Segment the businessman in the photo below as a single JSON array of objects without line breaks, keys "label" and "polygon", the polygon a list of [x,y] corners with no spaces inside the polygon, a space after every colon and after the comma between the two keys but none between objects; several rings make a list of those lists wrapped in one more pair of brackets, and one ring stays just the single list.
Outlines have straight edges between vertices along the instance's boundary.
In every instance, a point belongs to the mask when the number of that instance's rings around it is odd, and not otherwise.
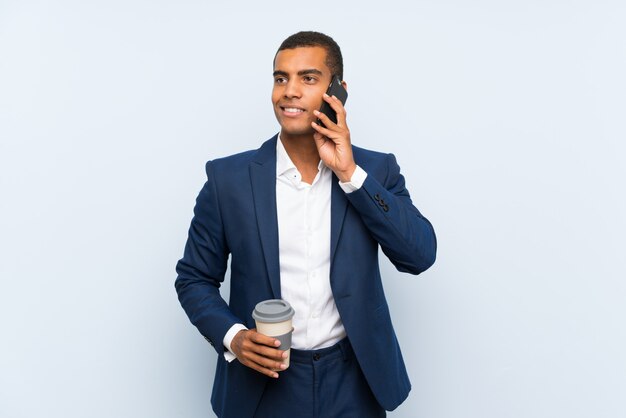
[{"label": "businessman", "polygon": [[[285,39],[274,56],[272,106],[281,131],[256,149],[206,163],[207,181],[198,195],[183,258],[178,262],[176,288],[181,305],[193,323],[219,354],[211,402],[218,417],[381,417],[407,399],[410,383],[388,311],[378,264],[379,247],[399,271],[420,274],[435,262],[436,238],[431,224],[414,206],[394,156],[352,146],[345,109],[340,100],[325,93],[334,76],[343,81],[343,62],[340,48],[332,38],[317,32],[300,32]],[[295,310],[290,367],[285,371],[280,362],[287,354],[277,348],[281,342],[256,332],[251,314],[257,302],[268,299],[285,299]],[[231,286],[228,304],[218,291],[225,275],[229,256]],[[336,124],[318,110],[324,101],[336,112]]]}]

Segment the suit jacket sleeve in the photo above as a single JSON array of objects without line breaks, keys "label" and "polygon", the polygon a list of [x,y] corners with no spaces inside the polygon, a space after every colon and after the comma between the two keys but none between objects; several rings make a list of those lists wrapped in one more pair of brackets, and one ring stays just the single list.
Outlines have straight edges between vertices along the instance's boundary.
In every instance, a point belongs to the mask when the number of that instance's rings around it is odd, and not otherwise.
[{"label": "suit jacket sleeve", "polygon": [[198,329],[203,336],[211,343],[219,354],[223,354],[225,348],[222,343],[224,335],[232,325],[242,321],[233,314],[219,292],[219,288],[224,279],[229,252],[225,237],[219,205],[218,195],[211,162],[206,165],[207,180],[197,198],[183,258],[177,263],[176,270],[178,274],[175,284],[179,300],[190,320]]},{"label": "suit jacket sleeve", "polygon": [[377,240],[385,254],[399,271],[418,274],[429,268],[435,262],[437,245],[435,233],[431,224],[418,210],[413,204],[396,160],[392,154],[387,154],[387,172],[385,178],[381,181],[369,173],[361,188],[346,195],[350,203],[356,210],[373,237]]}]

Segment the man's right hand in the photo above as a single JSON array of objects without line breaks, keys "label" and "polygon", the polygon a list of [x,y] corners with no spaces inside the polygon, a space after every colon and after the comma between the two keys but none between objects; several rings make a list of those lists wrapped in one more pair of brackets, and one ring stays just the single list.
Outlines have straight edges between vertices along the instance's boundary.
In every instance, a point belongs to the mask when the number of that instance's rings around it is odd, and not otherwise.
[{"label": "man's right hand", "polygon": [[239,361],[244,365],[270,377],[278,378],[278,373],[274,370],[283,370],[287,367],[281,362],[287,357],[287,353],[276,348],[280,345],[280,341],[274,338],[266,336],[257,332],[256,329],[240,330],[231,341],[231,348]]}]

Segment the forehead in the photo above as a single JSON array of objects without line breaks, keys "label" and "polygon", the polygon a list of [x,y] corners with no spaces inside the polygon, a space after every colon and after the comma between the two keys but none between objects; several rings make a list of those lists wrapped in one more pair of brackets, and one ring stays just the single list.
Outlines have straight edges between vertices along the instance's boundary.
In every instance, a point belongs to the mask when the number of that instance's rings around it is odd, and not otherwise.
[{"label": "forehead", "polygon": [[315,46],[310,47],[301,47],[290,49],[280,50],[276,56],[274,64],[274,71],[283,71],[289,73],[296,73],[299,71],[309,69],[316,69],[322,71],[320,72],[330,74],[330,70],[326,64],[326,51],[323,47]]}]

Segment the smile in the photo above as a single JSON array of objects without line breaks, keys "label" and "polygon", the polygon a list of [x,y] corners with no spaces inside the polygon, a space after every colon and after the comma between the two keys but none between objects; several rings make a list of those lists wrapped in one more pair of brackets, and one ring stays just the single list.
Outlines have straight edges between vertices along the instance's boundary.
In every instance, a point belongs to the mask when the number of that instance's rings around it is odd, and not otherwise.
[{"label": "smile", "polygon": [[303,113],[304,113],[304,109],[297,108],[293,107],[281,107],[281,108],[285,114],[292,115],[297,115]]}]

